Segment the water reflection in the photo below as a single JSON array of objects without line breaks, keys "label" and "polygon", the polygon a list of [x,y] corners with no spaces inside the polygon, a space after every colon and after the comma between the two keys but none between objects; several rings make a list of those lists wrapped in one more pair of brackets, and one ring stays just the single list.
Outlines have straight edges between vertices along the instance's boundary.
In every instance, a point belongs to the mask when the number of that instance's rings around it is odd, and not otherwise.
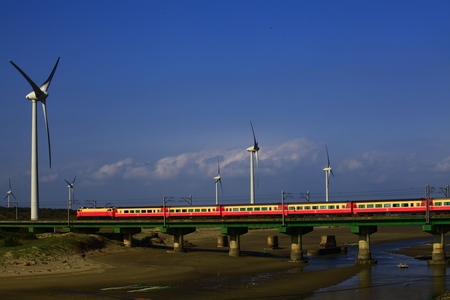
[{"label": "water reflection", "polygon": [[[430,239],[420,239],[411,241],[400,241],[382,244],[371,247],[372,255],[373,259],[378,260],[378,264],[370,265],[365,268],[356,276],[337,285],[317,291],[313,294],[303,299],[314,300],[331,299],[335,300],[346,299],[365,299],[369,300],[390,299],[407,299],[411,300],[418,299],[434,299],[445,291],[450,289],[450,279],[446,276],[448,265],[428,265],[427,260],[420,260],[398,254],[392,254],[387,252],[409,247],[423,245]],[[349,265],[353,265],[356,258],[356,248],[350,248],[347,255],[321,257],[311,259],[309,266],[305,267],[305,270],[335,268]],[[409,268],[397,268],[398,263],[404,263],[408,264]]]}]

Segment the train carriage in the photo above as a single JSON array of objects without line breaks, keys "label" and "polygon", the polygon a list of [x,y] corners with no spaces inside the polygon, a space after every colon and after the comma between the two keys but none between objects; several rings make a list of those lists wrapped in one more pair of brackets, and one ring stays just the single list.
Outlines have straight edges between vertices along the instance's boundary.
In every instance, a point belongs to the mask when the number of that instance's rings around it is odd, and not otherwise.
[{"label": "train carriage", "polygon": [[77,210],[77,217],[81,219],[86,218],[177,218],[197,217],[226,218],[249,216],[247,217],[271,217],[275,218],[280,217],[284,213],[285,216],[290,216],[333,215],[360,215],[369,216],[395,213],[396,214],[424,214],[427,210],[432,213],[450,213],[450,198],[438,198],[429,200],[423,199],[368,200],[358,201],[334,202],[318,202],[286,203],[283,208],[282,203],[241,204],[219,205],[170,206],[126,207],[88,208],[82,207]]}]

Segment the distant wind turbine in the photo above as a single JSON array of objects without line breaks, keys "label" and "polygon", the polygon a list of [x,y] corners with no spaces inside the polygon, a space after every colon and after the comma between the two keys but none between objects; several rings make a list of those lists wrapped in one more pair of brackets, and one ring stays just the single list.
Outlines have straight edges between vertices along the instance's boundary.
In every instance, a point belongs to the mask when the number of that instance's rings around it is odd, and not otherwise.
[{"label": "distant wind turbine", "polygon": [[253,204],[255,203],[255,193],[254,166],[254,162],[256,162],[256,168],[258,169],[259,160],[258,159],[258,152],[260,149],[255,135],[253,126],[251,121],[250,120],[251,129],[252,127],[253,138],[254,142],[252,146],[246,149],[250,154],[250,203]]},{"label": "distant wind turbine", "polygon": [[74,200],[74,183],[76,179],[76,176],[75,176],[72,182],[73,183],[69,183],[66,179],[65,181],[68,185],[68,209],[70,209],[72,208],[72,204]]},{"label": "distant wind turbine", "polygon": [[9,177],[9,191],[8,189],[7,194],[4,199],[8,199],[8,202],[7,207],[10,208],[10,195],[11,197],[12,195],[17,202],[17,199],[13,193],[12,190],[11,185],[11,181]]},{"label": "distant wind turbine", "polygon": [[26,95],[26,98],[32,101],[32,127],[31,170],[31,220],[39,220],[39,195],[38,172],[38,158],[37,135],[37,102],[41,102],[42,105],[47,136],[49,155],[49,165],[51,169],[51,156],[50,137],[47,117],[46,102],[48,95],[47,91],[49,87],[59,62],[59,57],[52,71],[46,81],[39,87],[15,64],[10,59],[10,63],[19,71],[32,87],[33,91]]},{"label": "distant wind turbine", "polygon": [[218,188],[219,182],[223,193],[223,188],[221,180],[220,170],[220,166],[219,159],[218,157],[218,173],[216,177],[214,177],[215,182],[216,196],[216,205],[220,204],[219,203],[219,190]]},{"label": "distant wind turbine", "polygon": [[326,151],[327,155],[327,159],[328,163],[326,168],[323,169],[324,172],[325,170],[326,180],[326,202],[330,201],[329,200],[329,184],[330,174],[334,177],[331,166],[330,161],[327,145],[325,144]]}]

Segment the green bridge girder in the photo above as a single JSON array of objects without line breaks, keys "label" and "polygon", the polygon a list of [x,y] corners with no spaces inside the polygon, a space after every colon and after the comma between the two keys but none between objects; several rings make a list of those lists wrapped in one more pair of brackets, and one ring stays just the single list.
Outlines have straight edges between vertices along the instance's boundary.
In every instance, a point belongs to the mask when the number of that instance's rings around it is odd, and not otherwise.
[{"label": "green bridge girder", "polygon": [[282,227],[309,227],[332,226],[371,226],[394,225],[450,225],[450,215],[442,215],[438,216],[434,216],[427,222],[425,216],[396,216],[374,217],[334,217],[300,218],[296,219],[286,218],[284,222],[280,219],[209,219],[197,220],[199,219],[173,220],[167,219],[164,226],[163,220],[93,220],[49,221],[0,221],[0,228],[15,228],[19,227],[34,228],[49,228],[53,227],[68,228],[158,228],[164,227],[169,228],[195,227],[199,228],[204,227],[271,227],[275,228]]}]

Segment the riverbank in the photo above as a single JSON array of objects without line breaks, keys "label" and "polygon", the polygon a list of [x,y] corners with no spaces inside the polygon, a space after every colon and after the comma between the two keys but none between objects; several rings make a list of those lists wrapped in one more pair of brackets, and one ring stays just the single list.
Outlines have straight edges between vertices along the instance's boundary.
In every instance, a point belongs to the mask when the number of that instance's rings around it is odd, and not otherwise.
[{"label": "riverbank", "polygon": [[[274,299],[291,296],[305,295],[321,288],[337,284],[358,274],[365,266],[353,266],[329,270],[309,272],[302,272],[303,264],[289,262],[290,237],[271,229],[259,230],[251,230],[241,237],[241,257],[236,258],[228,256],[228,248],[217,248],[218,229],[203,229],[185,236],[187,248],[185,253],[172,253],[171,236],[159,234],[160,239],[166,242],[164,246],[126,248],[113,243],[108,248],[89,252],[83,256],[79,255],[72,260],[60,261],[39,271],[39,264],[17,266],[20,270],[8,266],[0,271],[1,281],[2,299],[26,299],[31,296],[35,299],[92,299],[133,298],[169,299],[181,296],[185,299]],[[322,235],[334,235],[338,245],[358,243],[358,236],[351,233],[349,226],[338,228],[315,228],[314,231],[303,236],[303,250],[306,256],[307,249],[317,249]],[[371,236],[371,244],[400,240],[420,238],[432,238],[418,226],[378,226],[378,232]],[[278,235],[279,249],[267,249],[267,238],[271,235]],[[167,288],[141,292],[132,292],[154,286]],[[128,286],[122,289],[108,289],[109,288]],[[134,236],[141,240],[143,234]],[[426,247],[431,251],[431,245]]]}]

